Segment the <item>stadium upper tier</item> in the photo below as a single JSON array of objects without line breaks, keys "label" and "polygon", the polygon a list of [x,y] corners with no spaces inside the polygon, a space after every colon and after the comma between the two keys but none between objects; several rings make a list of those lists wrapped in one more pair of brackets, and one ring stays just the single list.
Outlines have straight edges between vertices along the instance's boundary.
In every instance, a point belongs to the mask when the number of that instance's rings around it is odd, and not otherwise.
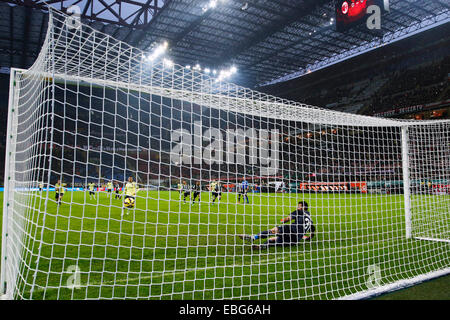
[{"label": "stadium upper tier", "polygon": [[46,39],[39,57],[30,69],[23,73],[23,77],[35,82],[44,79],[80,84],[81,83],[120,88],[187,102],[202,106],[259,117],[310,123],[355,126],[404,126],[406,122],[399,120],[384,119],[340,112],[315,107],[269,95],[223,81],[173,63],[168,64],[166,60],[148,61],[143,51],[84,25],[78,29],[74,30],[67,26],[67,17],[57,12],[51,15]]}]

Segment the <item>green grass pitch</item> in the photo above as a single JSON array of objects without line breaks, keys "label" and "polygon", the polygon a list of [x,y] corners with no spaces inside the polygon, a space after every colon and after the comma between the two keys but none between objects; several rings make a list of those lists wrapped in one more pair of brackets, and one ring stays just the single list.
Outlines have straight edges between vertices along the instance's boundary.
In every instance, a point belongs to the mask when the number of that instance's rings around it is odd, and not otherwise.
[{"label": "green grass pitch", "polygon": [[[250,194],[250,204],[238,204],[236,194],[224,193],[220,203],[211,205],[208,192],[202,192],[202,204],[183,203],[178,192],[158,191],[139,191],[135,210],[122,210],[122,201],[109,198],[105,192],[97,193],[97,200],[89,200],[88,192],[65,193],[62,206],[58,208],[53,200],[55,192],[46,192],[34,194],[14,203],[16,211],[28,207],[25,246],[18,285],[23,298],[44,299],[311,299],[333,299],[367,289],[369,266],[377,265],[381,273],[380,285],[443,268],[449,265],[449,247],[447,243],[405,239],[403,195],[319,194]],[[300,200],[307,200],[317,231],[316,239],[292,247],[256,252],[235,236],[241,233],[253,234],[280,224],[280,219],[288,215]],[[75,267],[80,271],[80,287],[74,288],[66,287]],[[448,204],[449,199],[446,195],[440,203]]]}]

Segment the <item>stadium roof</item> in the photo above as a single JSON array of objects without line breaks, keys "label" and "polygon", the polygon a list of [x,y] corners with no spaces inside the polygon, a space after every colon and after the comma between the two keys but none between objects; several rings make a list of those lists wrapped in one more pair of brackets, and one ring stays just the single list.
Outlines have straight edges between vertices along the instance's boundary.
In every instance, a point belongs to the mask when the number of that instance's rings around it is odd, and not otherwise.
[{"label": "stadium roof", "polygon": [[[359,27],[343,33],[336,31],[334,17],[335,1],[309,0],[163,0],[47,0],[50,6],[65,11],[72,5],[79,6],[83,21],[95,28],[142,49],[150,51],[154,44],[168,41],[170,49],[167,53],[174,62],[183,65],[199,65],[203,68],[215,69],[228,68],[234,64],[239,71],[230,81],[246,86],[251,87],[284,81],[324,67],[431,28],[450,22],[448,0],[399,1],[390,0],[388,13],[382,16],[382,27],[380,31]],[[29,67],[37,56],[44,40],[47,24],[48,10],[43,0],[5,0],[0,5],[0,67]]]}]

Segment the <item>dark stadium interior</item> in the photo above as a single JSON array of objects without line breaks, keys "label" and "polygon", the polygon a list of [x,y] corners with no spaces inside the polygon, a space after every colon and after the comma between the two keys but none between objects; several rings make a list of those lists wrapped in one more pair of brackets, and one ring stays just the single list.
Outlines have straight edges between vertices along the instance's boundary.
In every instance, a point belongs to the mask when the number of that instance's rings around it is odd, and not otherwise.
[{"label": "dark stadium interior", "polygon": [[[203,57],[201,61],[206,62],[225,60],[234,62],[239,68],[239,74],[235,81],[263,92],[295,101],[334,110],[377,116],[423,119],[432,118],[448,118],[450,114],[450,55],[450,23],[444,23],[432,28],[409,36],[405,30],[406,25],[424,18],[428,12],[423,8],[398,7],[385,17],[385,35],[397,28],[403,32],[403,38],[380,46],[380,33],[352,29],[343,33],[336,32],[333,25],[323,26],[323,20],[329,21],[334,6],[326,1],[306,1],[291,13],[291,4],[282,1],[276,4],[249,3],[249,9],[244,10],[237,4],[231,4],[222,11],[223,16],[230,18],[230,14],[254,16],[272,14],[266,25],[260,27],[258,32],[232,45],[231,57],[227,57],[223,50],[226,41],[221,38],[211,39],[202,33],[209,22],[221,20],[220,13],[208,13],[197,17],[193,7],[186,25],[186,29],[178,33],[168,29],[164,31],[165,38],[177,46],[170,51],[178,63],[196,63],[182,47],[187,46],[200,57],[201,50],[193,44],[202,37],[207,41],[221,43],[209,57]],[[0,39],[0,66],[4,72],[0,74],[0,185],[3,181],[9,82],[8,67],[28,68],[37,56],[45,36],[48,14],[45,8],[30,2],[17,3],[6,1],[10,4],[1,4],[5,20],[3,28],[4,37]],[[333,150],[329,155],[330,163],[312,165],[292,173],[288,159],[298,153],[310,159],[321,155],[310,154],[309,143],[322,140],[313,137],[322,133],[323,127],[305,133],[298,123],[299,133],[292,136],[283,131],[282,146],[289,156],[282,160],[285,178],[295,174],[295,179],[338,181],[356,178],[358,170],[371,170],[374,176],[386,174],[395,180],[400,174],[397,169],[398,152],[385,152],[394,156],[387,169],[383,163],[386,159],[357,159],[352,162],[339,157],[343,163],[333,163],[333,152],[340,152],[326,145],[322,148]],[[86,14],[83,18],[92,26],[140,48],[147,48],[156,35],[163,32],[164,19],[174,18],[178,13],[177,1],[165,1],[155,9],[155,21],[148,21],[148,28],[154,28],[155,34],[144,34],[138,25],[123,21],[115,22]],[[311,71],[293,79],[269,85],[263,83],[293,71],[300,66],[305,69],[311,61],[307,56],[326,60],[336,52],[353,47],[355,43],[369,43],[373,46],[364,53],[360,52],[354,57]],[[150,154],[139,160],[140,155],[134,153],[131,157],[140,169],[159,172],[164,175],[180,173],[184,176],[192,174],[189,168],[172,169],[165,166],[157,168],[157,162],[145,169],[146,165],[136,163],[158,158],[163,162],[170,162],[162,155]],[[88,141],[78,127],[76,134],[66,128],[64,146],[70,148],[98,148],[102,141],[92,138]],[[252,20],[245,20],[247,25],[235,26],[230,19],[220,26],[235,35],[258,23]],[[304,33],[310,32],[311,40],[302,40],[300,33],[294,36],[288,28],[294,24]],[[288,34],[292,37],[293,45],[272,44],[283,34]],[[253,48],[263,49],[259,46],[270,47],[264,59],[253,53]],[[81,176],[93,174],[99,171],[88,166],[79,172]],[[441,2],[427,4],[440,10],[447,7]],[[236,171],[257,174],[255,168],[241,168]],[[208,171],[201,173],[200,167],[195,174],[210,178]],[[108,176],[113,174],[107,166],[101,170]],[[333,128],[327,128],[326,133],[333,137]],[[341,142],[329,140],[329,144],[339,146]],[[110,162],[109,155],[101,157],[106,163]],[[146,137],[147,146],[138,146],[146,148],[152,140]],[[100,113],[93,112],[92,117],[101,117]],[[96,128],[91,128],[90,134],[96,135]],[[27,34],[27,30],[33,33],[32,40]],[[276,52],[286,51],[290,53],[282,55]],[[354,139],[365,139],[356,134]],[[311,31],[311,25],[320,29]],[[136,29],[136,33],[124,31]],[[321,146],[317,146],[316,152],[320,152]],[[107,129],[103,134],[108,139]],[[344,144],[353,145],[351,140]]]},{"label": "dark stadium interior", "polygon": [[277,95],[288,99],[326,108],[343,111],[371,115],[403,107],[409,107],[434,103],[440,103],[439,107],[434,105],[433,109],[448,108],[450,93],[449,79],[450,65],[449,49],[450,45],[450,26],[447,24],[432,30],[429,30],[385,47],[378,48],[370,52],[318,71],[305,75],[300,78],[262,88],[262,91]]},{"label": "dark stadium interior", "polygon": [[[201,164],[174,164],[170,159],[171,132],[181,128],[191,131],[193,121],[199,121],[204,127],[215,126],[225,134],[226,129],[245,128],[251,126],[261,129],[277,129],[280,133],[280,169],[278,175],[288,182],[302,181],[315,182],[323,181],[334,182],[357,181],[378,181],[401,180],[401,155],[399,130],[390,128],[359,128],[310,125],[303,123],[292,123],[248,116],[237,116],[227,112],[205,108],[191,110],[190,106],[177,101],[144,94],[130,98],[120,89],[111,88],[106,90],[80,86],[81,97],[77,104],[84,109],[74,107],[74,98],[62,90],[69,87],[55,85],[55,116],[52,150],[49,141],[49,130],[42,130],[39,158],[41,171],[38,177],[39,181],[48,170],[46,159],[51,158],[51,181],[55,181],[62,175],[63,180],[75,186],[82,186],[101,177],[106,180],[126,181],[126,177],[138,172],[137,180],[147,183],[153,179],[159,180],[166,188],[181,178],[209,181],[214,178],[234,182],[246,175],[253,182],[260,184],[268,179],[254,178],[261,176],[261,164],[245,165],[224,163],[211,165]],[[378,135],[387,137],[374,146],[372,142]],[[300,133],[296,135],[289,135],[292,128]],[[117,103],[108,97],[117,97]]]}]

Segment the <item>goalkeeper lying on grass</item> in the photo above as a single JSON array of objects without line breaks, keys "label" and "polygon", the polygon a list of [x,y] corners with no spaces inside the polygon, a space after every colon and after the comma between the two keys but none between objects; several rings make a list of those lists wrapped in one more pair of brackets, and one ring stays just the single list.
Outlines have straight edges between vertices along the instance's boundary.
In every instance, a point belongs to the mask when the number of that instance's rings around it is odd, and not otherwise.
[{"label": "goalkeeper lying on grass", "polygon": [[[281,220],[284,225],[275,227],[270,230],[263,231],[256,235],[238,235],[242,239],[247,240],[252,242],[256,240],[269,238],[265,243],[258,245],[253,245],[252,248],[257,250],[266,249],[270,246],[284,246],[297,244],[301,240],[309,241],[314,237],[315,227],[313,224],[310,214],[308,211],[308,205],[306,201],[300,201],[296,210],[292,212],[289,216]],[[290,224],[284,224],[290,221],[293,222]]]}]

